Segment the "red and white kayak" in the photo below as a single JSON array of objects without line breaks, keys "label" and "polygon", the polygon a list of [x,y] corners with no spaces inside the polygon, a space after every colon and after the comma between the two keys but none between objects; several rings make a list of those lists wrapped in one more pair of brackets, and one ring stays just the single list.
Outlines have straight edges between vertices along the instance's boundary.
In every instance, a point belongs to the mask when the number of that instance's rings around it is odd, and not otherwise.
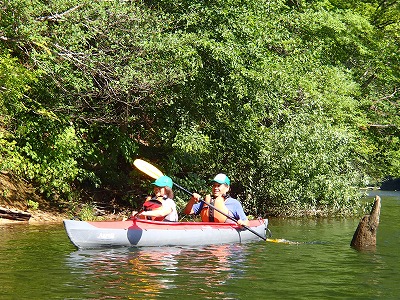
[{"label": "red and white kayak", "polygon": [[74,245],[79,248],[94,248],[124,246],[191,246],[217,244],[232,243],[238,243],[261,240],[254,232],[265,238],[268,224],[268,219],[251,220],[249,227],[253,232],[241,227],[235,223],[188,222],[169,222],[142,220],[115,221],[100,221],[96,222],[69,220],[64,220],[64,225],[69,238]]}]

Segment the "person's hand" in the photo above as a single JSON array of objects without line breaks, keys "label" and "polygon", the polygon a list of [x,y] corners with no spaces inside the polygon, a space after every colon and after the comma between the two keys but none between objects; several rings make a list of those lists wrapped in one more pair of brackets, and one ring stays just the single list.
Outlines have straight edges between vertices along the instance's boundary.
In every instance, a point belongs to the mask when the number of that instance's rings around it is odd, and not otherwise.
[{"label": "person's hand", "polygon": [[132,211],[132,212],[129,218],[128,219],[132,220],[137,219],[138,212],[136,211]]},{"label": "person's hand", "polygon": [[246,226],[250,225],[249,224],[249,222],[247,219],[246,221],[242,220],[237,220],[237,224],[241,226],[241,227]]},{"label": "person's hand", "polygon": [[202,196],[196,193],[194,193],[193,192],[192,197],[196,203],[200,201],[199,200],[201,197]]},{"label": "person's hand", "polygon": [[237,220],[237,224],[241,226],[245,225],[243,224],[245,223],[241,220]]}]

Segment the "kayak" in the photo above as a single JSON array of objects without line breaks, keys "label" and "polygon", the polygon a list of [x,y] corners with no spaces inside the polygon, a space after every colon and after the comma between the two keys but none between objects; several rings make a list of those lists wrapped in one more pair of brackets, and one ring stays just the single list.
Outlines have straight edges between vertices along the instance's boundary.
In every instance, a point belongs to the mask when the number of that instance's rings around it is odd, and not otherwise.
[{"label": "kayak", "polygon": [[98,221],[92,222],[88,221],[66,220],[63,221],[67,234],[71,242],[78,248],[120,247],[125,246],[129,247],[170,246],[192,246],[233,243],[240,243],[261,240],[260,236],[266,238],[266,234],[268,223],[268,219],[251,220],[248,227],[250,230],[241,227],[235,223],[192,222],[169,222],[135,219],[136,220],[118,221]]}]

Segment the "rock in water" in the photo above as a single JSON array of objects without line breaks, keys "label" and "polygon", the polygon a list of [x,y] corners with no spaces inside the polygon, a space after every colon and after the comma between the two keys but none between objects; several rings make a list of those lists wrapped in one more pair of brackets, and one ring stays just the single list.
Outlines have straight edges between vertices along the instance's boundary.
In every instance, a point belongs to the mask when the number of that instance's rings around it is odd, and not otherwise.
[{"label": "rock in water", "polygon": [[350,246],[358,250],[369,249],[376,247],[376,237],[377,229],[379,224],[379,220],[381,204],[381,198],[376,195],[374,204],[369,215],[365,215],[361,220],[354,234]]}]

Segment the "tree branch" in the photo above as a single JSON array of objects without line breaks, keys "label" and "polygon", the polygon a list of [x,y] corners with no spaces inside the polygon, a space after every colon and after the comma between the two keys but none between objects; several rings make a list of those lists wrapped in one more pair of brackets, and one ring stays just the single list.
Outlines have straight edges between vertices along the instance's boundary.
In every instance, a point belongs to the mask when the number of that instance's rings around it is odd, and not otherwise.
[{"label": "tree branch", "polygon": [[369,127],[382,128],[396,127],[396,125],[392,124],[368,124]]},{"label": "tree branch", "polygon": [[395,86],[393,93],[389,95],[379,99],[380,101],[382,100],[386,100],[390,98],[392,98],[396,95],[397,91],[397,89]]},{"label": "tree branch", "polygon": [[49,16],[44,16],[36,18],[36,20],[41,21],[46,21],[55,22],[59,21],[66,15],[76,10],[84,5],[85,4],[80,4],[76,6],[71,8],[68,10],[60,14],[57,13],[53,15]]}]

